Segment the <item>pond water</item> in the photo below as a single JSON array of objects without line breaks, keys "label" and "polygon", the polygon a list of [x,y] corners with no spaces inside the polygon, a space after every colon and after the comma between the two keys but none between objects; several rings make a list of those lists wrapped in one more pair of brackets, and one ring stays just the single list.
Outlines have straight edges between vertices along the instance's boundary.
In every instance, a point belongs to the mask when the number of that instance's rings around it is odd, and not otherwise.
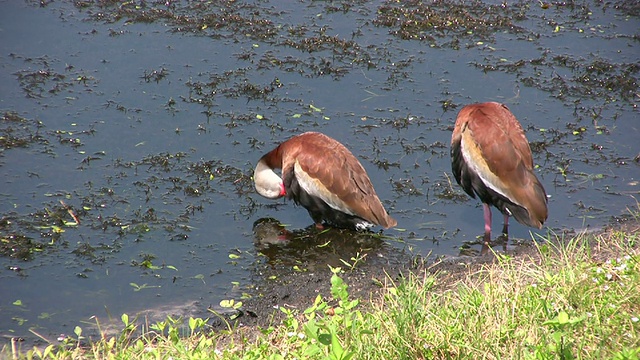
[{"label": "pond water", "polygon": [[[603,226],[613,219],[624,220],[629,208],[637,209],[640,172],[640,129],[638,79],[640,54],[638,5],[622,1],[551,4],[526,1],[505,5],[500,2],[427,2],[421,5],[378,1],[306,2],[207,2],[151,1],[142,2],[0,1],[0,129],[2,185],[0,189],[0,232],[2,239],[0,286],[0,334],[32,338],[29,328],[46,337],[72,333],[76,324],[95,324],[95,318],[118,318],[123,313],[134,314],[149,310],[200,316],[223,299],[241,298],[255,283],[255,266],[265,261],[252,229],[258,219],[273,218],[297,231],[312,224],[306,211],[283,201],[271,202],[254,194],[251,181],[253,166],[260,156],[288,137],[304,131],[321,131],[347,145],[363,164],[390,214],[398,220],[398,228],[384,231],[386,246],[397,251],[411,249],[415,254],[457,255],[483,231],[482,210],[478,201],[466,197],[450,175],[449,142],[457,111],[468,102],[498,101],[507,104],[526,129],[540,178],[549,196],[549,222],[538,232],[513,222],[510,236],[523,239],[569,230]],[[268,251],[271,260],[300,253]],[[494,216],[494,228],[500,228],[499,216]]]}]

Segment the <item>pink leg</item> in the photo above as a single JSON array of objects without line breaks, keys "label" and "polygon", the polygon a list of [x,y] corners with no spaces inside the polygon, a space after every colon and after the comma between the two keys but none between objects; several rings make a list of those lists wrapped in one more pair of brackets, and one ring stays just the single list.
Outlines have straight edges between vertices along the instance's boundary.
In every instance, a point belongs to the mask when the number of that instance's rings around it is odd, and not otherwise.
[{"label": "pink leg", "polygon": [[484,243],[488,245],[490,243],[491,239],[491,229],[492,215],[491,211],[490,206],[489,204],[483,203],[484,217],[485,222]]}]

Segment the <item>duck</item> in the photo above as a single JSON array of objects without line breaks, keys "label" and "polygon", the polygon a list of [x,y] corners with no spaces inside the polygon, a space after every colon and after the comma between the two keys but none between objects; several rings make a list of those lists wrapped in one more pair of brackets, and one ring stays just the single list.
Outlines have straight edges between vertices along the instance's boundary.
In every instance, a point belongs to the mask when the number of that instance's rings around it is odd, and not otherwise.
[{"label": "duck", "polygon": [[[306,132],[290,138],[262,156],[255,167],[253,177],[256,193],[268,199],[288,198],[306,209],[318,229],[323,229],[327,225],[334,227],[361,230],[369,229],[374,226],[380,226],[386,229],[396,226],[398,222],[389,215],[380,200],[365,169],[351,151],[338,141],[320,132]],[[275,172],[279,168],[282,177]]]},{"label": "duck", "polygon": [[541,229],[548,216],[548,198],[545,190],[535,173],[532,152],[524,131],[520,123],[506,105],[495,102],[486,102],[466,105],[459,111],[452,134],[450,150],[452,171],[456,181],[468,195],[474,198],[478,197],[483,204],[484,220],[484,245],[491,242],[491,223],[492,219],[491,206],[496,208],[504,215],[503,234],[508,241],[509,216],[525,226]]}]

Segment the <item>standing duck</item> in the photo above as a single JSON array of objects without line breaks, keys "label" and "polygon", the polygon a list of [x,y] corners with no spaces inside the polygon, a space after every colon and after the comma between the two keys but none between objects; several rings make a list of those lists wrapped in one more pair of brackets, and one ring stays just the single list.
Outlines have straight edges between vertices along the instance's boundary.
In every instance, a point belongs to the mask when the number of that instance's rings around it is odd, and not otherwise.
[{"label": "standing duck", "polygon": [[491,242],[491,204],[500,210],[504,216],[503,234],[508,240],[508,220],[511,215],[521,224],[540,229],[548,216],[546,192],[533,171],[533,159],[529,144],[520,123],[505,105],[494,102],[488,102],[468,105],[462,108],[457,117],[451,140],[451,158],[452,170],[457,182],[467,194],[474,198],[478,196],[483,204],[485,225],[484,238],[485,245]]},{"label": "standing duck", "polygon": [[[322,229],[324,223],[337,227],[361,230],[377,225],[387,228],[396,226],[397,222],[388,215],[376,193],[364,168],[352,153],[341,143],[321,133],[315,132],[307,132],[293,137],[282,143],[259,160],[254,171],[254,180],[256,191],[266,198],[275,199],[285,196],[307,209],[317,228]],[[275,173],[273,169],[281,169],[282,178]]]}]

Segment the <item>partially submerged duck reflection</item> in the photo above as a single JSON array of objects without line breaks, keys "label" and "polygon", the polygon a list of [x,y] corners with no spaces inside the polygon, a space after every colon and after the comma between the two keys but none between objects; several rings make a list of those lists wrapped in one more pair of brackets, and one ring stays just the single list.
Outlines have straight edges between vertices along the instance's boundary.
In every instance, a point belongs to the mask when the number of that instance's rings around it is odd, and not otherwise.
[{"label": "partially submerged duck reflection", "polygon": [[509,249],[513,249],[517,244],[508,244],[509,240],[507,236],[502,234],[489,243],[485,242],[484,237],[478,236],[475,240],[469,241],[465,241],[459,248],[459,256],[490,256],[496,252],[508,253]]},{"label": "partially submerged duck reflection", "polygon": [[379,254],[385,245],[381,235],[377,233],[356,231],[343,229],[330,228],[323,230],[318,230],[314,225],[305,229],[289,230],[277,220],[272,218],[263,218],[256,221],[253,226],[254,245],[261,254],[265,255],[269,264],[290,266],[303,264],[308,268],[316,266],[321,266],[325,268],[327,264],[333,267],[339,266],[346,267],[345,262],[352,264],[357,259],[362,259],[375,253]]}]

